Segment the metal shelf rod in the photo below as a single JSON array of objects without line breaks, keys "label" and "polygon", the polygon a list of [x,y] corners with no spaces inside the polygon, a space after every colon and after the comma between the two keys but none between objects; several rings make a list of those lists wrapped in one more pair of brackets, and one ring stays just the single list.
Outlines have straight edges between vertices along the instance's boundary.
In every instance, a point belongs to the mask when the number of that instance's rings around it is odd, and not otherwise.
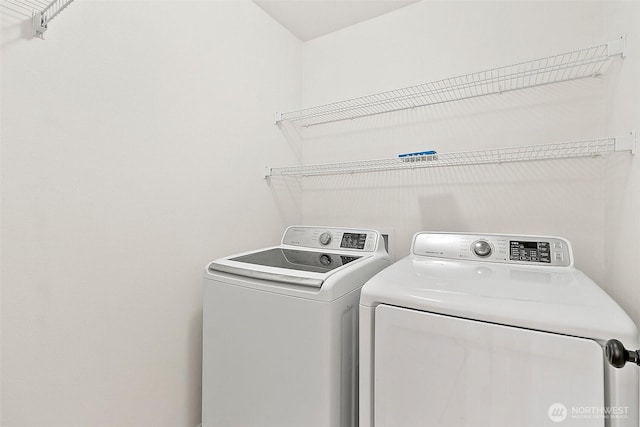
[{"label": "metal shelf rod", "polygon": [[380,159],[282,167],[266,167],[265,178],[276,176],[307,176],[332,175],[421,168],[473,165],[540,160],[585,157],[594,157],[609,152],[629,151],[631,155],[635,153],[636,139],[635,132],[631,132],[623,137],[594,139],[550,144],[534,145],[450,153],[441,153],[413,157]]}]

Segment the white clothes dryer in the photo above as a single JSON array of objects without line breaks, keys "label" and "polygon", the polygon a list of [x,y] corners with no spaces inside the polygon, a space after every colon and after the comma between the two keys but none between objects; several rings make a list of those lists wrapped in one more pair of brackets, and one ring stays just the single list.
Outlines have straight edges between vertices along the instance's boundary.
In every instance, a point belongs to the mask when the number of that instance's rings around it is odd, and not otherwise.
[{"label": "white clothes dryer", "polygon": [[[524,427],[559,426],[638,427],[638,369],[632,365],[617,370],[607,362],[603,348],[608,340],[617,339],[627,347],[636,348],[640,345],[637,327],[621,308],[596,284],[574,267],[571,245],[567,240],[553,237],[466,234],[421,232],[414,236],[411,254],[375,276],[363,286],[360,305],[360,427],[392,427],[435,426],[458,427]],[[638,353],[628,352],[634,359]]]},{"label": "white clothes dryer", "polygon": [[380,233],[373,230],[321,227],[294,226],[286,229],[280,245],[218,259],[208,264],[204,280],[203,321],[203,379],[202,414],[203,427],[357,427],[358,305],[361,287],[368,279],[391,263]]}]

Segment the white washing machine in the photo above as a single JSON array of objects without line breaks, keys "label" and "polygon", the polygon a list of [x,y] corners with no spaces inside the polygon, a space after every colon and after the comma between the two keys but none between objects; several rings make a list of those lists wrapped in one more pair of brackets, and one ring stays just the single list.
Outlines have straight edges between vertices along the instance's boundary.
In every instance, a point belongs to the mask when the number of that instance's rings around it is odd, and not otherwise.
[{"label": "white washing machine", "polygon": [[360,427],[446,426],[451,427],[638,426],[638,370],[634,365],[616,369],[607,362],[603,348],[609,339],[617,339],[627,347],[636,348],[640,344],[636,326],[620,307],[588,277],[574,268],[570,243],[563,239],[550,237],[438,233],[422,232],[414,236],[411,254],[375,276],[363,287],[360,305]]},{"label": "white washing machine", "polygon": [[380,232],[372,230],[295,226],[286,229],[280,245],[218,259],[208,265],[204,280],[203,347],[203,388],[202,407],[203,427],[271,427],[357,427],[358,346],[358,304],[361,287],[368,279],[391,263]]}]

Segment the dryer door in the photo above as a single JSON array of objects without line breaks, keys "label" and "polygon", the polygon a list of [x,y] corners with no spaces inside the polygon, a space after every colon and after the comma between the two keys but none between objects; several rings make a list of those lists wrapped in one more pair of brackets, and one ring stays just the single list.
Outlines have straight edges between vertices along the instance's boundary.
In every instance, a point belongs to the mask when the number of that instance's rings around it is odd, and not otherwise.
[{"label": "dryer door", "polygon": [[374,413],[376,427],[419,426],[478,427],[575,426],[604,426],[603,350],[595,341],[469,320],[383,305],[378,305],[375,316]]}]

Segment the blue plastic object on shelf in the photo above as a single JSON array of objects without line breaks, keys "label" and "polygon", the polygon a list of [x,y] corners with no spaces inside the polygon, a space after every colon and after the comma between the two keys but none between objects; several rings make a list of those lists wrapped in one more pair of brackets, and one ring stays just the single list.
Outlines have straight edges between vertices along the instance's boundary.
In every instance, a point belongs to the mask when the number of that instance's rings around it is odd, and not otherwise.
[{"label": "blue plastic object on shelf", "polygon": [[397,155],[402,161],[411,162],[416,161],[420,161],[437,160],[437,152],[433,150],[426,151],[408,153],[404,153]]}]

